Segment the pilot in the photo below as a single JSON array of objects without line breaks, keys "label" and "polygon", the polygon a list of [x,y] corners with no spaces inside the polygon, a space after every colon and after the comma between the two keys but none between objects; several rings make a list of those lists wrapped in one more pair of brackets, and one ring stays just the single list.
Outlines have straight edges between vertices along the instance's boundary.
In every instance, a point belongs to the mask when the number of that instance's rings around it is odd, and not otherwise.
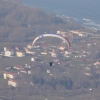
[{"label": "pilot", "polygon": [[52,66],[53,62],[49,62],[50,66]]}]

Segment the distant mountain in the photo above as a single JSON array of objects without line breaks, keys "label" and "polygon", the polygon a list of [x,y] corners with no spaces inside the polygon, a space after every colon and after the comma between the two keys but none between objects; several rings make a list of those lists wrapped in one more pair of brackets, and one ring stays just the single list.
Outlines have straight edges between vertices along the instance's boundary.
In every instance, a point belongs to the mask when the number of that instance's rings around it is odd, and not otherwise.
[{"label": "distant mountain", "polygon": [[99,12],[100,6],[100,0],[51,0],[53,1],[49,0],[22,0],[23,2],[24,3],[28,5],[33,6],[41,7],[47,11],[48,12],[54,12],[59,15],[64,15],[77,18],[85,18],[90,19],[98,23],[100,23],[100,17],[99,19],[100,14],[100,10]]}]

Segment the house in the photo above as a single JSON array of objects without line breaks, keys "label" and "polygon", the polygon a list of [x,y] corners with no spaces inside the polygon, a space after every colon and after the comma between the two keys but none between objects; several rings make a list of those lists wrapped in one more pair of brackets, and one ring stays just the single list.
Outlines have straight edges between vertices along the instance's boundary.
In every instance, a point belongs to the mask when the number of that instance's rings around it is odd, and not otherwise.
[{"label": "house", "polygon": [[51,52],[51,56],[53,57],[57,57],[57,54],[55,52]]},{"label": "house", "polygon": [[25,48],[25,50],[27,54],[31,54],[34,55],[35,53],[36,52],[31,49]]},{"label": "house", "polygon": [[93,64],[95,65],[100,65],[100,61],[99,63],[98,61]]},{"label": "house", "polygon": [[28,70],[28,74],[32,74],[33,72],[33,70]]},{"label": "house", "polygon": [[73,53],[69,50],[67,50],[66,49],[65,54],[71,54]]},{"label": "house", "polygon": [[8,80],[8,85],[12,86],[13,87],[17,87],[18,86],[18,82],[15,80]]},{"label": "house", "polygon": [[84,32],[80,30],[73,30],[69,32],[76,34],[77,34],[81,37],[83,37],[85,35],[83,34]]},{"label": "house", "polygon": [[16,65],[15,64],[14,69],[19,70],[25,69],[24,68],[24,66],[20,65]]},{"label": "house", "polygon": [[51,71],[49,70],[47,70],[47,73],[51,73]]},{"label": "house", "polygon": [[17,57],[21,57],[25,56],[25,53],[22,51],[16,51],[16,55]]},{"label": "house", "polygon": [[8,79],[14,79],[15,78],[17,74],[13,72],[4,72],[3,75],[4,79],[10,78]]},{"label": "house", "polygon": [[65,35],[66,33],[67,32],[58,30],[56,34]]},{"label": "house", "polygon": [[41,54],[46,55],[47,55],[47,52],[41,52]]},{"label": "house", "polygon": [[35,62],[36,60],[34,56],[33,58],[32,56],[31,61]]},{"label": "house", "polygon": [[87,46],[90,47],[91,45],[91,43],[88,43]]},{"label": "house", "polygon": [[28,49],[32,49],[33,48],[32,44],[28,44],[27,47]]},{"label": "house", "polygon": [[12,50],[6,50],[4,53],[5,56],[13,56],[14,55],[14,51]]},{"label": "house", "polygon": [[23,73],[27,74],[27,71],[25,69],[21,69],[20,72]]},{"label": "house", "polygon": [[91,76],[91,74],[89,73],[83,73],[87,76]]},{"label": "house", "polygon": [[35,62],[35,61],[39,60],[37,57],[33,56],[32,58],[31,56],[31,61]]},{"label": "house", "polygon": [[13,50],[9,47],[4,47],[4,51],[11,50]]},{"label": "house", "polygon": [[31,66],[30,64],[28,65],[29,64],[25,64],[25,68],[29,68],[30,70]]},{"label": "house", "polygon": [[21,47],[17,46],[16,45],[15,50],[20,50],[20,48]]},{"label": "house", "polygon": [[60,46],[59,49],[61,50],[63,50],[67,47],[63,46]]},{"label": "house", "polygon": [[4,51],[8,50],[7,49],[7,47],[4,47]]},{"label": "house", "polygon": [[89,55],[90,53],[90,52],[83,50],[82,52]]},{"label": "house", "polygon": [[88,67],[85,68],[87,72],[88,71],[91,69]]}]

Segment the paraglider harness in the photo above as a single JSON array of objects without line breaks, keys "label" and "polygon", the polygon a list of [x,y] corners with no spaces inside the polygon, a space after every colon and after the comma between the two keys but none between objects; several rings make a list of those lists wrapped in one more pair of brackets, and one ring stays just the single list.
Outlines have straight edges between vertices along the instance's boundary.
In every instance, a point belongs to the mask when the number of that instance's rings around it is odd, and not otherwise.
[{"label": "paraglider harness", "polygon": [[50,66],[52,66],[53,62],[49,62]]}]

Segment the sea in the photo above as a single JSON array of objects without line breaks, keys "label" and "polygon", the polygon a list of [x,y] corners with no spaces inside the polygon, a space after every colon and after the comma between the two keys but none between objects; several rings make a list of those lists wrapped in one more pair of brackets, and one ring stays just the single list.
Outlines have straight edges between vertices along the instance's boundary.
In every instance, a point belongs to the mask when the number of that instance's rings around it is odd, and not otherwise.
[{"label": "sea", "polygon": [[23,3],[28,6],[33,7],[37,7],[41,8],[47,12],[48,13],[55,13],[57,15],[61,16],[65,16],[73,18],[80,23],[84,24],[83,25],[92,27],[98,29],[100,29],[100,10],[99,12],[100,8],[100,0],[22,0]]}]

